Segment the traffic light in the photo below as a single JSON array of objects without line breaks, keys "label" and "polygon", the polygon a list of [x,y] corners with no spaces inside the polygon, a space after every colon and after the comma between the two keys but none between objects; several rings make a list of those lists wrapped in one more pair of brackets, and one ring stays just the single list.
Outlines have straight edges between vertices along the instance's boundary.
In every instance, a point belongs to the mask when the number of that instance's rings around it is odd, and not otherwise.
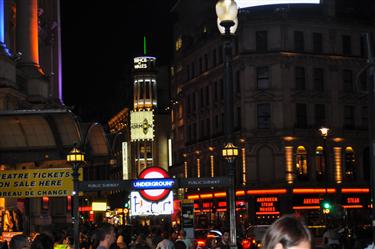
[{"label": "traffic light", "polygon": [[331,203],[327,200],[323,200],[321,204],[321,206],[323,214],[329,214],[331,211],[332,207]]}]

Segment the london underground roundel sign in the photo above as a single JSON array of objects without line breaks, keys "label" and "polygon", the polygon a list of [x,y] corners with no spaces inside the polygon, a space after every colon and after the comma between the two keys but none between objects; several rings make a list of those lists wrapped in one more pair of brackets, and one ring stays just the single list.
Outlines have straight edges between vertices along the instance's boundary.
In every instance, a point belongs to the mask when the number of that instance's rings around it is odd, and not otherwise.
[{"label": "london underground roundel sign", "polygon": [[[162,200],[167,197],[170,192],[170,189],[162,188],[158,189],[144,189],[139,191],[139,192],[144,199],[151,201],[158,201]],[[150,167],[145,169],[140,173],[140,174],[138,178],[141,179],[157,179],[168,178],[169,176],[167,172],[163,169],[159,167]],[[159,184],[162,185],[164,184]]]}]

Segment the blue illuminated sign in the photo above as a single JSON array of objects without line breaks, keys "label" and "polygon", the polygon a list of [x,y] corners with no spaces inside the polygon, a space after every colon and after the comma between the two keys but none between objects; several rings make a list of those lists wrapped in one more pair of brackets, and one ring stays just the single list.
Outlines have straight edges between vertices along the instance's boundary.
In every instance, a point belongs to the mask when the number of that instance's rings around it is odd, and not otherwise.
[{"label": "blue illuminated sign", "polygon": [[170,189],[174,187],[175,181],[172,179],[165,178],[163,179],[143,179],[133,180],[132,182],[132,186],[134,190],[156,189]]}]

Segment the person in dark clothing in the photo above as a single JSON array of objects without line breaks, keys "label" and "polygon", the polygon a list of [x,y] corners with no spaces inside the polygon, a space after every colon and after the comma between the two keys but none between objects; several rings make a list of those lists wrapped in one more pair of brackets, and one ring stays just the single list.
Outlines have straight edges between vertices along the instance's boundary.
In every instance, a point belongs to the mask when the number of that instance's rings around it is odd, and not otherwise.
[{"label": "person in dark clothing", "polygon": [[45,234],[42,233],[42,234],[37,235],[31,244],[31,245],[30,249],[52,249],[54,248],[54,244],[53,240],[49,235]]}]

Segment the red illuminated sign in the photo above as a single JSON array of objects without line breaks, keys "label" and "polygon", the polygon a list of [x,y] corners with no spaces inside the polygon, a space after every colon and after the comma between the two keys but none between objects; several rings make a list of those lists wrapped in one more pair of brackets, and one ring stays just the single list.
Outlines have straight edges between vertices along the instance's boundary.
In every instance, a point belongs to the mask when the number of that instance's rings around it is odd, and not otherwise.
[{"label": "red illuminated sign", "polygon": [[260,215],[261,214],[279,214],[279,212],[277,207],[278,201],[278,197],[258,197],[256,200],[257,206],[257,210],[256,214]]},{"label": "red illuminated sign", "polygon": [[[139,191],[140,195],[145,199],[153,202],[162,200],[166,198],[170,192],[170,189],[144,189]],[[169,177],[167,172],[163,169],[159,167],[149,167],[142,171],[139,176],[140,179],[150,179],[163,178],[167,178]]]}]

